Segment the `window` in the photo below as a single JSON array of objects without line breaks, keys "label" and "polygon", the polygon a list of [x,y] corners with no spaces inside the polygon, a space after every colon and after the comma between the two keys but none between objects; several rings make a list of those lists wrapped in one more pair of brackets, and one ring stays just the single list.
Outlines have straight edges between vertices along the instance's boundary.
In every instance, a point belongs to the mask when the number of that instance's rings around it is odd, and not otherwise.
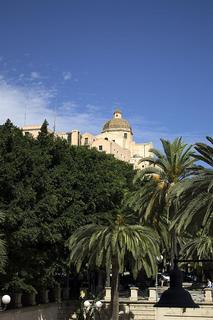
[{"label": "window", "polygon": [[100,144],[98,150],[101,151],[103,150],[103,146],[101,145]]},{"label": "window", "polygon": [[115,142],[115,140],[111,140],[114,142]]},{"label": "window", "polygon": [[25,136],[29,136],[30,132],[26,131],[25,134]]},{"label": "window", "polygon": [[72,142],[72,140],[71,133],[68,133],[67,138],[68,143],[71,144]]},{"label": "window", "polygon": [[124,138],[127,139],[127,133],[124,133]]},{"label": "window", "polygon": [[108,138],[106,137],[103,139],[108,140]]},{"label": "window", "polygon": [[86,137],[84,141],[84,145],[88,145],[88,137]]}]

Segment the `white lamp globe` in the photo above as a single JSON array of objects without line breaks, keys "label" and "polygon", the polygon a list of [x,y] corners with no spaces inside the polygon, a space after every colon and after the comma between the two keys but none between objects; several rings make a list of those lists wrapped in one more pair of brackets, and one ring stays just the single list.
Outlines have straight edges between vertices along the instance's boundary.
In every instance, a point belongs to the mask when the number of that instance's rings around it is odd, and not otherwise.
[{"label": "white lamp globe", "polygon": [[101,301],[97,301],[95,304],[96,308],[101,308],[103,304],[102,303]]},{"label": "white lamp globe", "polygon": [[84,303],[84,307],[88,308],[89,306],[90,308],[90,304],[91,305],[89,300],[86,300]]},{"label": "white lamp globe", "polygon": [[8,295],[4,295],[2,298],[2,303],[6,305],[10,303],[11,299],[12,298]]}]

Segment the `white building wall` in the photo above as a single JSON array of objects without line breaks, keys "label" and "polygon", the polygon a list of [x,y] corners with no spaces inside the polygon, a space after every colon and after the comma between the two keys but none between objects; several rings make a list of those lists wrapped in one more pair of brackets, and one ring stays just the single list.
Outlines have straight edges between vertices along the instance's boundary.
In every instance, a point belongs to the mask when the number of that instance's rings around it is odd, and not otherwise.
[{"label": "white building wall", "polygon": [[[101,133],[95,136],[87,132],[81,135],[78,130],[73,130],[70,132],[56,132],[55,135],[63,139],[67,140],[70,145],[87,145],[90,147],[94,147],[100,151],[104,151],[108,154],[113,154],[117,159],[129,162],[133,165],[135,169],[140,169],[147,166],[148,163],[139,164],[140,159],[151,156],[150,149],[153,148],[152,143],[144,143],[138,144],[133,140],[133,136],[132,131],[130,127],[125,130],[125,126],[127,121],[125,119],[124,128],[113,128],[105,129],[106,131]],[[22,128],[24,134],[30,134],[36,139],[41,127],[39,124],[34,126],[26,126]],[[121,112],[114,112],[114,118],[122,119]],[[100,150],[100,146],[102,146],[102,150]],[[122,127],[122,120],[121,125]]]},{"label": "white building wall", "polygon": [[[132,135],[130,132],[126,131],[120,131],[116,130],[118,131],[105,132],[100,134],[96,136],[96,139],[103,138],[107,138],[107,139],[116,143],[121,147],[123,148],[130,149],[130,146],[132,142]],[[124,133],[128,134],[127,135],[127,138],[124,138]]]},{"label": "white building wall", "polygon": [[107,154],[111,154],[114,155],[115,158],[124,161],[129,162],[131,157],[130,155],[130,151],[126,149],[124,149],[117,144],[112,141],[101,138],[97,138],[96,136],[96,140],[92,143],[91,147],[95,147],[98,151],[103,151],[107,153]]},{"label": "white building wall", "polygon": [[81,135],[81,145],[92,145],[92,144],[96,139],[97,138],[93,135],[89,133],[85,133]]}]

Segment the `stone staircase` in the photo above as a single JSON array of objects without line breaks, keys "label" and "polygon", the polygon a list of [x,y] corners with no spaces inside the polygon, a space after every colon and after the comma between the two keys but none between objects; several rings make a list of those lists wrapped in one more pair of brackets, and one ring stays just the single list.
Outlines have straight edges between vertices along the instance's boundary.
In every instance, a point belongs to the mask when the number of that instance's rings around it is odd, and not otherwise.
[{"label": "stone staircase", "polygon": [[188,290],[188,291],[192,297],[192,298],[196,303],[200,303],[204,301],[204,293],[200,290]]},{"label": "stone staircase", "polygon": [[141,304],[132,304],[130,308],[129,318],[127,319],[142,320],[155,320],[155,309],[153,308],[153,304],[143,304],[139,303]]}]

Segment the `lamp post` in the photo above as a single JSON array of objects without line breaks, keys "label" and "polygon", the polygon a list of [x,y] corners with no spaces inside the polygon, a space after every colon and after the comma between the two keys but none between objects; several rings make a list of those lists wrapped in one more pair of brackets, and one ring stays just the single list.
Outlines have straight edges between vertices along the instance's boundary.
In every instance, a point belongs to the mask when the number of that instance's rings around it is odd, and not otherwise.
[{"label": "lamp post", "polygon": [[84,300],[84,305],[86,318],[84,319],[90,319],[93,315],[93,319],[97,318],[96,317],[96,314],[98,314],[99,319],[101,319],[100,316],[100,310],[103,304],[101,301],[95,301],[89,302],[91,301],[87,300],[85,302]]},{"label": "lamp post", "polygon": [[7,307],[7,306],[10,302],[11,301],[11,297],[8,295],[4,295],[1,300],[3,304],[4,305],[0,307],[0,312],[5,311]]},{"label": "lamp post", "polygon": [[182,273],[179,269],[178,266],[178,262],[213,262],[213,260],[199,260],[201,259],[193,260],[184,260],[174,259],[174,269],[171,271],[170,276],[170,285],[169,289],[168,289],[162,293],[160,300],[153,306],[156,307],[167,307],[188,308],[199,308],[199,305],[194,302],[189,292],[182,287]]},{"label": "lamp post", "polygon": [[174,269],[171,271],[170,276],[170,285],[169,289],[168,289],[162,293],[160,300],[153,306],[156,307],[168,307],[187,308],[199,308],[199,307],[193,300],[191,296],[188,291],[185,290],[182,286],[182,273],[179,269],[177,265],[177,264],[176,260],[174,264]]},{"label": "lamp post", "polygon": [[96,319],[96,313],[98,316],[99,320],[101,320],[100,315],[100,310],[103,304],[101,301],[93,301],[85,300],[83,303],[83,309],[84,310],[80,309],[84,312],[79,314],[77,313],[79,312],[75,312],[71,317],[71,319],[83,319],[87,320]]}]

